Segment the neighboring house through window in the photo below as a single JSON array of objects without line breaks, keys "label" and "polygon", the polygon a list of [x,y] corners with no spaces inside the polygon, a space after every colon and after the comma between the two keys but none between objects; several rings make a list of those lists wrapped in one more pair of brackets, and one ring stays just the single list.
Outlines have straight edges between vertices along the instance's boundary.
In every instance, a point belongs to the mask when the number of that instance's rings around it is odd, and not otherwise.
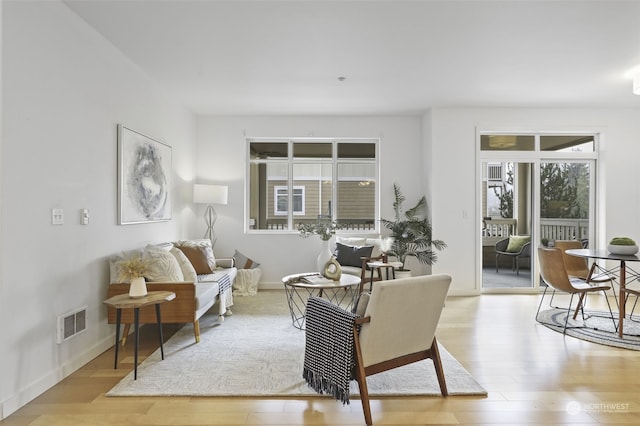
[{"label": "neighboring house through window", "polygon": [[248,153],[246,222],[249,230],[288,231],[297,231],[299,224],[335,220],[340,230],[376,231],[379,217],[378,158],[378,139],[337,139],[297,138],[293,139],[263,138],[248,138],[247,143]]}]

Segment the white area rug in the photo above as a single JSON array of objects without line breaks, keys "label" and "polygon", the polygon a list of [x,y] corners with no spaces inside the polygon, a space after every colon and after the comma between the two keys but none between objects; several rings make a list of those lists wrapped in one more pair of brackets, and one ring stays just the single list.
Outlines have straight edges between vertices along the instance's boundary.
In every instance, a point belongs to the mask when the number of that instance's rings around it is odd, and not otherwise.
[{"label": "white area rug", "polygon": [[[201,320],[201,342],[196,345],[192,326],[188,323],[164,344],[165,359],[161,361],[159,349],[138,366],[138,379],[133,381],[133,371],[106,394],[110,396],[286,396],[317,395],[305,382],[302,377],[304,350],[304,332],[292,326],[284,292],[278,291],[263,291],[252,297],[235,297],[234,315],[219,324],[215,315],[205,315]],[[369,390],[371,396],[394,395],[441,395],[432,361],[425,360],[367,378]],[[486,391],[475,380],[441,345],[440,348],[449,395],[486,395]],[[355,380],[350,388],[352,396],[359,394]]]}]

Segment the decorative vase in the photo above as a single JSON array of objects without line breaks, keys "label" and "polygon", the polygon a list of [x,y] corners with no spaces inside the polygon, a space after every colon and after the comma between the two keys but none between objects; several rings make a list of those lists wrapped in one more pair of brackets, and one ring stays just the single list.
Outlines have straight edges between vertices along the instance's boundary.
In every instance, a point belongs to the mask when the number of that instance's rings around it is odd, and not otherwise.
[{"label": "decorative vase", "polygon": [[337,259],[332,255],[328,262],[325,263],[323,270],[323,275],[327,278],[336,281],[340,280],[342,272],[341,271],[341,265],[337,261]]},{"label": "decorative vase", "polygon": [[317,258],[317,271],[321,274],[323,274],[326,263],[331,259],[332,255],[329,246],[329,240],[322,240],[322,248]]},{"label": "decorative vase", "polygon": [[139,298],[143,297],[147,295],[147,290],[146,283],[144,277],[136,277],[131,280],[129,292],[129,298]]}]

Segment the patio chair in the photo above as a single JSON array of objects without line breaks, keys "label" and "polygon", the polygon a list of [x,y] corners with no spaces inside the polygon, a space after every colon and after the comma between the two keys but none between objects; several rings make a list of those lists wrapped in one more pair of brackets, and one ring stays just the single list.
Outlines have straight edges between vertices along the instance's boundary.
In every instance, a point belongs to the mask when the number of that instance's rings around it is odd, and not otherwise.
[{"label": "patio chair", "polygon": [[[413,277],[380,282],[374,286],[369,297],[362,297],[355,313],[364,312],[362,316],[352,315],[347,326],[351,328],[343,333],[353,337],[352,345],[355,356],[355,365],[352,371],[359,388],[366,424],[371,425],[372,421],[366,377],[372,375],[426,359],[432,359],[442,396],[447,396],[448,392],[435,334],[450,284],[451,276],[444,274]],[[335,336],[336,331],[346,326],[339,320],[341,313],[322,314],[313,307],[314,304],[325,305],[326,310],[347,312],[338,307],[327,307],[325,299],[311,298],[307,306],[313,308],[307,310],[307,345],[311,342],[321,342],[322,350],[318,353],[327,355],[332,354],[331,359],[309,355],[311,366],[327,363],[318,370],[334,370],[339,363],[335,359],[337,353],[350,352],[335,343],[341,340]],[[307,352],[305,352],[305,366],[307,363]],[[325,379],[316,381],[324,383]]]},{"label": "patio chair", "polygon": [[519,258],[531,258],[531,245],[530,236],[517,236],[513,235],[508,238],[502,239],[495,244],[496,260],[496,273],[499,273],[499,256],[506,256],[512,258],[512,269],[519,276]]},{"label": "patio chair", "polygon": [[571,308],[574,295],[578,294],[580,298],[572,319],[576,319],[579,309],[582,313],[583,321],[585,320],[584,311],[584,298],[587,293],[602,291],[605,298],[615,330],[617,327],[615,321],[606,293],[612,287],[605,285],[591,285],[584,280],[576,277],[569,277],[565,265],[563,253],[560,249],[554,248],[538,247],[538,259],[540,267],[540,275],[546,286],[536,314],[536,321],[541,322],[539,319],[539,313],[545,296],[548,289],[551,288],[556,291],[564,292],[571,295],[567,311],[563,332],[566,333]]}]

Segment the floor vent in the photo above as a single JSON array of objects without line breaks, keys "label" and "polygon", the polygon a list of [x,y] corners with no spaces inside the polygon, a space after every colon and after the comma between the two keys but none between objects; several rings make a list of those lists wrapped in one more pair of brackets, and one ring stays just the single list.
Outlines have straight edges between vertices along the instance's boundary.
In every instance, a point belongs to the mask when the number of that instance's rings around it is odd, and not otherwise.
[{"label": "floor vent", "polygon": [[57,326],[57,343],[59,344],[82,332],[86,329],[86,311],[88,307],[85,306],[79,309],[60,316],[58,317]]}]

